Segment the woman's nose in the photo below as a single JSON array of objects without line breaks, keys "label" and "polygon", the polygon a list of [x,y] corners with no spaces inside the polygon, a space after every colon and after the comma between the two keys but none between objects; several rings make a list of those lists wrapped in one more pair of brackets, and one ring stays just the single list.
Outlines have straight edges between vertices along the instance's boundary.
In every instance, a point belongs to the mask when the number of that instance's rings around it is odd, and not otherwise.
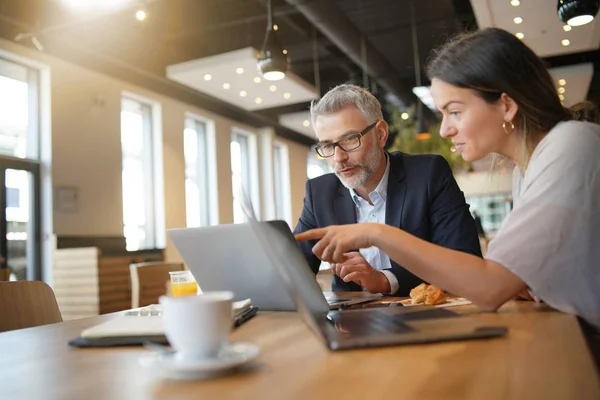
[{"label": "woman's nose", "polygon": [[440,136],[443,138],[449,138],[456,134],[456,129],[455,129],[448,124],[444,119],[440,127]]}]

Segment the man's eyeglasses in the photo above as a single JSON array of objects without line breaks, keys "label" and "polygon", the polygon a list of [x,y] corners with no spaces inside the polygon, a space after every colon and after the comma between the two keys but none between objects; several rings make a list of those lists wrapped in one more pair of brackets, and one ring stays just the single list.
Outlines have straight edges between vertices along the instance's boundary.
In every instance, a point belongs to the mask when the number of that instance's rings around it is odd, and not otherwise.
[{"label": "man's eyeglasses", "polygon": [[368,133],[380,121],[377,121],[367,127],[359,133],[349,135],[336,142],[318,144],[316,147],[316,151],[321,157],[326,158],[333,156],[335,152],[335,146],[339,147],[342,151],[348,152],[356,149],[361,146],[361,137]]}]

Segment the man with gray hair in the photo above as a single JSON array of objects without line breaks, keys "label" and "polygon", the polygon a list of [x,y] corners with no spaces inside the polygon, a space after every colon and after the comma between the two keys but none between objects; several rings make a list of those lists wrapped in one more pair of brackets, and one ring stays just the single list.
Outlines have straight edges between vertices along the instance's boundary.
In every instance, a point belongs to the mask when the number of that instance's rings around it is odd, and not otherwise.
[{"label": "man with gray hair", "polygon": [[[319,100],[311,103],[311,121],[319,141],[316,147],[317,154],[328,160],[334,172],[307,181],[303,211],[293,233],[297,234],[312,229],[335,225],[368,222],[385,223],[402,229],[420,238],[442,246],[481,256],[477,230],[463,194],[459,188],[445,159],[437,155],[408,155],[400,153],[387,153],[384,149],[388,136],[388,124],[384,121],[379,101],[368,91],[355,85],[343,84],[332,89]],[[345,262],[332,265],[334,274],[333,291],[362,291],[407,296],[412,288],[420,284],[422,280],[401,267],[375,247],[347,253]],[[298,243],[314,273],[318,272],[320,260],[311,252],[316,240]]]}]

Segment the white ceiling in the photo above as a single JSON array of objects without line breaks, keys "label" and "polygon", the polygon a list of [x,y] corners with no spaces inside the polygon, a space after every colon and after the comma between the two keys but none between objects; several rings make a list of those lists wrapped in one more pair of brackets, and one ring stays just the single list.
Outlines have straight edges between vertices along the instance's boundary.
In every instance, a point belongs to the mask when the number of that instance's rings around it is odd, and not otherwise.
[{"label": "white ceiling", "polygon": [[[600,48],[600,25],[599,18],[595,18],[591,23],[578,27],[571,27],[570,31],[564,31],[565,24],[557,16],[557,0],[520,0],[520,6],[511,6],[511,0],[470,0],[479,28],[497,27],[516,34],[521,32],[524,36],[522,40],[540,57],[558,56],[573,53],[592,51]],[[586,99],[593,76],[593,65],[589,63],[556,68],[550,70],[558,90],[561,86],[558,79],[566,79],[563,104],[569,106]],[[517,17],[521,17],[522,21],[519,25],[513,20]],[[569,42],[568,47],[561,44],[566,38]]]},{"label": "white ceiling", "polygon": [[[520,0],[520,6],[512,6],[510,0],[470,0],[479,28],[498,27],[516,34],[520,32],[524,34],[523,41],[541,57],[545,57],[596,50],[600,47],[600,25],[599,18],[595,18],[591,23],[578,27],[573,27],[568,33],[562,28],[566,25],[557,17],[557,0]],[[567,39],[571,42],[567,47],[560,44],[563,39]],[[521,17],[523,21],[519,25],[514,22],[514,17]]]},{"label": "white ceiling", "polygon": [[168,66],[166,73],[168,78],[191,88],[205,93],[249,111],[265,109],[309,101],[317,97],[317,90],[312,86],[290,72],[286,73],[286,77],[278,81],[268,81],[262,78],[257,69],[257,50],[251,47],[239,50]]},{"label": "white ceiling", "polygon": [[283,114],[279,116],[279,122],[282,126],[286,127],[311,138],[311,139],[315,139],[316,135],[311,125],[310,120],[310,113],[307,111],[303,112],[299,112],[293,113]]}]

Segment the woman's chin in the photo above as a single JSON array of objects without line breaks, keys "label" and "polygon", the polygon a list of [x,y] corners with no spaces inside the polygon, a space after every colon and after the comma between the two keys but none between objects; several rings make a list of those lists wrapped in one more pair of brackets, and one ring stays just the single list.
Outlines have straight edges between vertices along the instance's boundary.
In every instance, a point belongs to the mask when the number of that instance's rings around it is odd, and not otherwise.
[{"label": "woman's chin", "polygon": [[480,160],[486,157],[486,154],[473,154],[469,152],[465,152],[467,153],[461,153],[461,157],[462,157],[464,161],[468,162],[472,162]]}]

